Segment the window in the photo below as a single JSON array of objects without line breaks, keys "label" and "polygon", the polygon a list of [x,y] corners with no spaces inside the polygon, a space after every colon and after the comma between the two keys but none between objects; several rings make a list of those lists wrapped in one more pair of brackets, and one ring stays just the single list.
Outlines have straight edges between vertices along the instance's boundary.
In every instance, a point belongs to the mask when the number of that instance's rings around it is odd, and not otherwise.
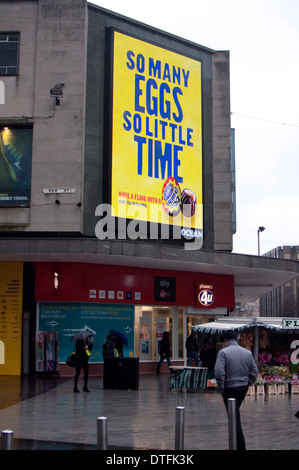
[{"label": "window", "polygon": [[0,76],[9,75],[18,75],[18,62],[19,40],[19,33],[0,33]]}]

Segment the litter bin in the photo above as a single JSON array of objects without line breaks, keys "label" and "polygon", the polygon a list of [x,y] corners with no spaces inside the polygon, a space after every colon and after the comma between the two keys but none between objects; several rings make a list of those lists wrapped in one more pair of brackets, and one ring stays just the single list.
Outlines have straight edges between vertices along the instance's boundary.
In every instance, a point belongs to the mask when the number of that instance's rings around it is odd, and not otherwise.
[{"label": "litter bin", "polygon": [[104,376],[103,385],[104,389],[130,389],[137,390],[139,386],[139,358],[119,358],[104,358]]}]

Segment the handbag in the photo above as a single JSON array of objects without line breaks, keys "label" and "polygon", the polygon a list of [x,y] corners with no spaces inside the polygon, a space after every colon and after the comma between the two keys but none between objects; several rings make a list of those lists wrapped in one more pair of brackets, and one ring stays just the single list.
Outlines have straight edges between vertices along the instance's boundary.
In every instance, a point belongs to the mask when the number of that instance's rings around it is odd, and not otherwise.
[{"label": "handbag", "polygon": [[76,367],[77,359],[76,354],[74,351],[66,360],[66,364],[71,367],[73,368]]}]

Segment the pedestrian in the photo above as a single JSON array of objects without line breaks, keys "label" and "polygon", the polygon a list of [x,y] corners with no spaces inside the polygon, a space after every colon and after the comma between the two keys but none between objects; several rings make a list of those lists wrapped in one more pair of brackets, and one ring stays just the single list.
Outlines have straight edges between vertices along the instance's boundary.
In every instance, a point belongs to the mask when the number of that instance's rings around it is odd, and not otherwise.
[{"label": "pedestrian", "polygon": [[170,333],[166,331],[163,334],[162,340],[160,342],[160,347],[159,351],[160,357],[159,363],[157,365],[156,373],[158,374],[160,373],[160,369],[162,362],[166,359],[169,368],[171,366],[170,355],[170,343],[169,339]]},{"label": "pedestrian", "polygon": [[76,371],[74,379],[74,387],[73,391],[77,393],[79,392],[78,385],[78,381],[80,374],[82,368],[84,372],[84,382],[83,391],[89,392],[88,387],[89,366],[88,362],[91,351],[93,347],[93,340],[92,336],[88,336],[90,337],[81,338],[76,341],[75,349],[76,355],[76,365],[75,369]]},{"label": "pedestrian", "polygon": [[215,350],[209,340],[204,343],[203,349],[200,352],[200,359],[203,367],[204,367],[208,368],[207,379],[214,379],[215,375],[214,374],[214,370],[216,358]]},{"label": "pedestrian", "polygon": [[199,347],[197,337],[194,332],[193,330],[192,330],[190,335],[187,337],[185,347],[186,345],[187,353],[187,360],[188,358],[187,366],[191,366],[192,364],[192,360],[194,360],[196,366],[199,367]]},{"label": "pedestrian", "polygon": [[245,397],[248,390],[248,386],[254,384],[258,374],[258,370],[251,351],[247,350],[238,344],[236,334],[232,331],[226,331],[223,336],[226,346],[219,351],[216,361],[215,368],[215,376],[219,390],[221,391],[226,409],[228,411],[228,399],[233,397],[236,401],[236,414],[237,436],[237,450],[246,450],[245,440],[241,424],[240,413],[240,407]]},{"label": "pedestrian", "polygon": [[114,351],[115,347],[115,343],[114,338],[112,335],[108,335],[107,334],[105,343],[102,345],[103,349],[103,356],[104,358],[109,357],[115,357],[115,353]]},{"label": "pedestrian", "polygon": [[120,337],[116,335],[114,337],[114,344],[115,342],[114,348],[116,349],[118,356],[119,357],[123,357],[123,349],[124,345]]}]

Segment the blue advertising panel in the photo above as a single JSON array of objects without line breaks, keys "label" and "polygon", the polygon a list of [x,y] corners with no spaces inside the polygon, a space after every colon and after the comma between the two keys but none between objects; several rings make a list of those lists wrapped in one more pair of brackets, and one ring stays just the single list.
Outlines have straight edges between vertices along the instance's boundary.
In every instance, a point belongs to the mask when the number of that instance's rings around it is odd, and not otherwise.
[{"label": "blue advertising panel", "polygon": [[43,331],[59,331],[60,344],[59,361],[64,362],[71,353],[75,345],[70,339],[79,331],[86,330],[93,332],[93,348],[89,362],[103,362],[103,346],[110,331],[114,330],[123,335],[127,343],[124,347],[123,351],[124,357],[134,357],[134,305],[106,304],[84,303],[48,302],[39,302],[38,307],[38,330]]}]

